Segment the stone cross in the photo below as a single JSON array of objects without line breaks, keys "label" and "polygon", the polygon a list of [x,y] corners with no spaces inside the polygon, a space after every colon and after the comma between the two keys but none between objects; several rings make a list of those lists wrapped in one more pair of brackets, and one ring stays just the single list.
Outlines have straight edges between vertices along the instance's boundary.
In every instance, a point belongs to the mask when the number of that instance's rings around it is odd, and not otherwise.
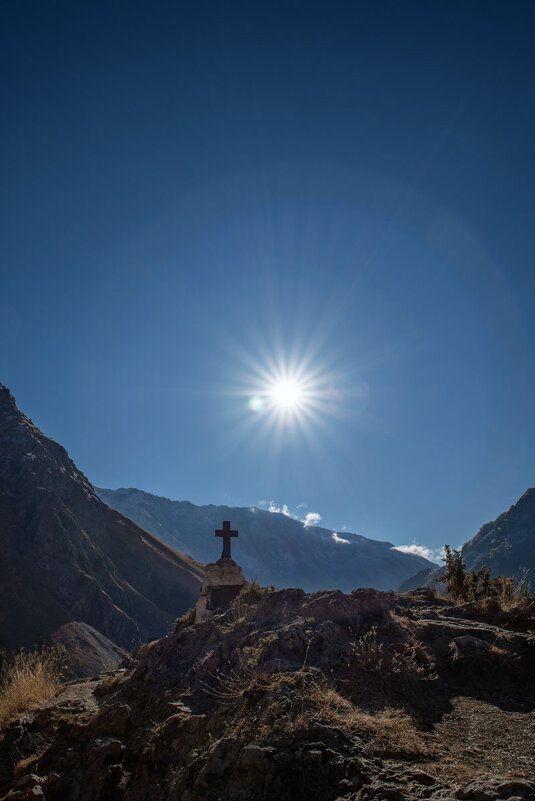
[{"label": "stone cross", "polygon": [[226,558],[231,559],[231,537],[238,537],[238,530],[230,530],[230,521],[223,521],[223,529],[217,530],[216,529],[215,536],[219,537],[223,537],[223,549],[221,558]]}]

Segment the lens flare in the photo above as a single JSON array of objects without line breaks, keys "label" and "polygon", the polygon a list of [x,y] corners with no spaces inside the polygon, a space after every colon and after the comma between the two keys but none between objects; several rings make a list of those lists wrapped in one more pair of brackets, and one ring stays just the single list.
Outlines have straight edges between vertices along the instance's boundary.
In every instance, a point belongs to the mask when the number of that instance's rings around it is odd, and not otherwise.
[{"label": "lens flare", "polygon": [[251,397],[248,403],[249,408],[253,411],[259,412],[263,409],[264,405],[264,401],[260,397],[256,396]]}]

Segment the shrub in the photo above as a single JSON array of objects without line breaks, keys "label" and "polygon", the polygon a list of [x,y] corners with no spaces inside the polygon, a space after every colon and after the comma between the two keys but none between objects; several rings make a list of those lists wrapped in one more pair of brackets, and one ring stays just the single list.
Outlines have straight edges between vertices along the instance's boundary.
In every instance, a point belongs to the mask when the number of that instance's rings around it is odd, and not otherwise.
[{"label": "shrub", "polygon": [[192,625],[195,621],[195,608],[191,608],[175,620],[175,626],[174,631],[176,632],[185,627]]},{"label": "shrub", "polygon": [[396,677],[406,680],[412,680],[428,678],[434,674],[434,662],[431,653],[418,642],[404,642],[387,646],[379,642],[377,626],[372,626],[358,641],[351,644],[350,663],[359,674],[379,674],[384,684]]},{"label": "shrub", "polygon": [[248,605],[256,603],[265,595],[277,589],[273,585],[264,588],[260,585],[255,577],[246,585],[242,589],[233,601],[231,606],[235,607],[243,605]]},{"label": "shrub", "polygon": [[22,650],[9,661],[4,662],[0,675],[0,728],[19,714],[50,699],[56,695],[63,685],[62,674],[62,654],[57,648],[43,648],[39,650],[29,651]]},{"label": "shrub", "polygon": [[531,603],[532,599],[525,576],[519,582],[514,578],[501,575],[492,576],[492,569],[486,566],[468,571],[460,551],[445,545],[445,560],[445,574],[439,578],[440,582],[445,583],[448,596],[454,600],[471,601],[477,601],[492,598],[497,600],[503,608],[520,602]]},{"label": "shrub", "polygon": [[451,598],[460,599],[465,599],[467,591],[466,582],[466,565],[459,550],[451,549],[447,543],[444,547],[445,555],[443,560],[445,563],[445,574],[439,578],[439,581],[446,584],[446,592]]}]

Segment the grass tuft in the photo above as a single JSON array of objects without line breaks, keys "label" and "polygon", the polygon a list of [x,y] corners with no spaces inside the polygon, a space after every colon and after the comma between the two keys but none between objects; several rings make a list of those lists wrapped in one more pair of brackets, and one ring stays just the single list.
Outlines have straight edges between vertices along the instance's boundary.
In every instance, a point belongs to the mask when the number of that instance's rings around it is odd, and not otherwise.
[{"label": "grass tuft", "polygon": [[18,715],[54,697],[63,686],[61,653],[57,648],[45,648],[39,650],[27,651],[23,649],[10,660],[5,663],[0,673],[0,728],[2,728]]}]

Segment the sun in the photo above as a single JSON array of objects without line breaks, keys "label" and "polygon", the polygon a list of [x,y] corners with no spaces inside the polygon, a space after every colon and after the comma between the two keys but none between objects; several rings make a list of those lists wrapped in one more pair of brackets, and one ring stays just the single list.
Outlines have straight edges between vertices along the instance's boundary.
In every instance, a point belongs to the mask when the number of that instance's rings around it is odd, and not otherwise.
[{"label": "sun", "polygon": [[279,369],[269,374],[266,370],[261,377],[255,392],[249,399],[248,404],[250,409],[255,412],[266,414],[272,419],[283,419],[287,421],[291,418],[300,418],[309,411],[313,395],[311,384],[305,373],[292,372],[285,369]]},{"label": "sun", "polygon": [[300,432],[304,434],[312,434],[312,429],[323,430],[328,427],[330,418],[339,413],[342,414],[340,397],[342,382],[344,377],[332,368],[328,369],[322,362],[312,363],[311,357],[306,355],[300,359],[294,354],[289,359],[268,354],[261,359],[248,358],[247,371],[243,371],[243,387],[236,390],[236,394],[246,397],[247,408],[252,415],[247,417],[247,425],[257,426],[281,436],[283,432]]},{"label": "sun", "polygon": [[304,389],[300,382],[294,379],[282,379],[284,380],[275,381],[272,386],[268,389],[268,398],[272,401],[274,405],[282,409],[292,410],[300,407],[303,403],[305,394]]}]

